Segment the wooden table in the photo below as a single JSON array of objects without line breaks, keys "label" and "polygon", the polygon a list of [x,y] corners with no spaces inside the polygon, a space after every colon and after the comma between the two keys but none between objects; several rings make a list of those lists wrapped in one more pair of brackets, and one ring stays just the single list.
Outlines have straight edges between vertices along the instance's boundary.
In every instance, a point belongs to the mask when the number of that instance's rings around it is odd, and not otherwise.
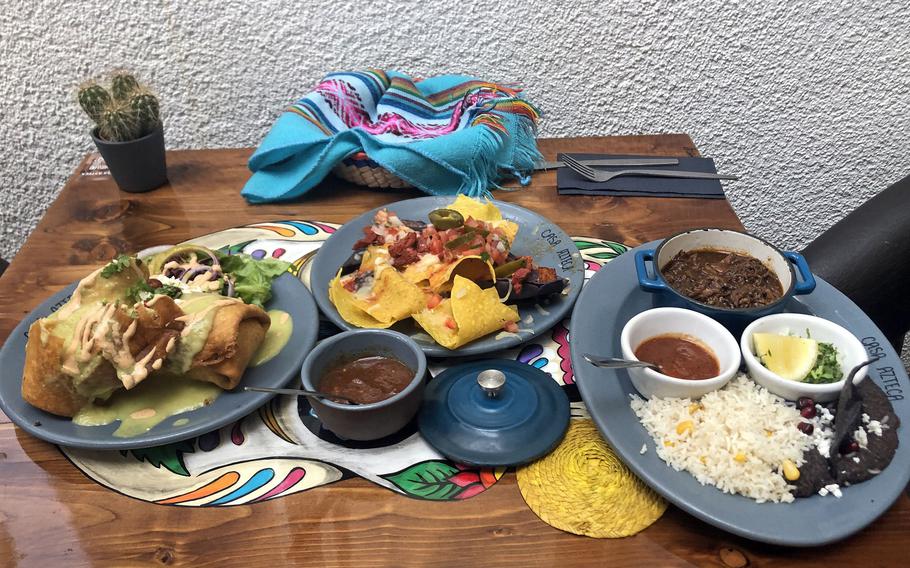
[{"label": "wooden table", "polygon": [[[173,564],[200,566],[239,564],[278,566],[296,561],[317,566],[366,565],[478,565],[505,566],[597,564],[671,566],[688,564],[730,566],[780,564],[902,564],[900,551],[910,533],[910,501],[906,494],[872,527],[842,543],[822,549],[799,550],[762,545],[723,533],[671,506],[661,520],[637,536],[618,540],[596,540],[563,533],[544,524],[524,504],[511,473],[481,496],[459,503],[436,503],[409,499],[357,478],[256,505],[214,509],[159,506],[123,497],[89,480],[52,445],[23,434],[0,413],[0,564],[35,566]],[[331,180],[294,203],[250,206],[238,194],[249,174],[245,165],[251,149],[169,152],[168,161],[171,184],[147,194],[121,193],[109,177],[82,175],[94,157],[85,158],[0,280],[0,341],[5,339],[19,320],[45,298],[120,253],[170,243],[245,223],[291,218],[343,222],[374,206],[418,195],[412,191],[370,191]],[[634,245],[694,226],[743,228],[726,200],[583,197],[557,197],[554,172],[535,174],[531,187],[496,197],[528,207],[552,219],[570,234],[599,237]],[[699,154],[686,134],[541,140],[544,157],[554,159],[557,151],[688,156]],[[6,373],[1,380],[20,380]]]}]

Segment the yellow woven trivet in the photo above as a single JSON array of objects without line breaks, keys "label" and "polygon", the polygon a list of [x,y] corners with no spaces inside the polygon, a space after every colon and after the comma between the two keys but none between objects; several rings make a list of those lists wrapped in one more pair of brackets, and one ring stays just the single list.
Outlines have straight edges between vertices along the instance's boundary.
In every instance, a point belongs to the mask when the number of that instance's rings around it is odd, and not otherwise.
[{"label": "yellow woven trivet", "polygon": [[648,527],[663,515],[668,503],[644,484],[624,465],[602,438],[591,420],[572,420],[563,441],[552,453],[533,463],[517,469],[517,479],[521,493],[531,510],[546,523],[563,531],[598,538],[617,538],[633,535]]}]

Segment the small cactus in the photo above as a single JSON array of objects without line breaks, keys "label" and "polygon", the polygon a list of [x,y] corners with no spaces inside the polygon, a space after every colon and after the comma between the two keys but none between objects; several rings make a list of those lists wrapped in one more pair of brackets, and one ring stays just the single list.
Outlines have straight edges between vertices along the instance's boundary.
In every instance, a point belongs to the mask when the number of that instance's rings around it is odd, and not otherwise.
[{"label": "small cactus", "polygon": [[106,89],[92,80],[79,88],[78,98],[80,105],[86,113],[98,125],[98,136],[105,140],[117,142],[134,140],[149,134],[160,125],[160,112],[158,99],[150,92],[141,86],[132,74],[124,72],[115,72],[111,77],[110,88]]},{"label": "small cactus", "polygon": [[115,100],[104,107],[98,121],[98,133],[100,137],[108,141],[118,142],[134,140],[141,136],[140,126],[135,113],[128,103]]},{"label": "small cactus", "polygon": [[121,101],[128,101],[130,97],[135,91],[139,90],[139,86],[138,82],[132,74],[124,72],[115,72],[111,78],[111,93],[114,99]]},{"label": "small cactus", "polygon": [[144,136],[150,133],[158,126],[160,121],[159,112],[159,104],[157,98],[151,93],[147,91],[137,91],[130,97],[129,104],[139,124],[140,132],[140,136]]},{"label": "small cactus", "polygon": [[107,90],[102,86],[95,83],[87,83],[80,87],[78,98],[81,107],[92,119],[97,122],[104,107],[111,102],[111,97]]}]

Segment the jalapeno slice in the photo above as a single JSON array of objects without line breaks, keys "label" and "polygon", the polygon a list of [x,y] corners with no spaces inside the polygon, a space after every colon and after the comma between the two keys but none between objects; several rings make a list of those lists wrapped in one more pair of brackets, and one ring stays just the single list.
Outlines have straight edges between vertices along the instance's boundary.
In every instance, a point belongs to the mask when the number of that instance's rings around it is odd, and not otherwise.
[{"label": "jalapeno slice", "polygon": [[467,244],[471,242],[476,235],[475,231],[470,229],[460,236],[453,239],[445,243],[445,247],[449,249],[454,249]]},{"label": "jalapeno slice", "polygon": [[430,221],[438,230],[446,230],[461,227],[464,223],[464,218],[459,212],[451,209],[442,208],[431,211],[428,215]]},{"label": "jalapeno slice", "polygon": [[494,269],[495,276],[498,278],[504,278],[509,276],[519,269],[525,267],[526,263],[526,258],[519,258],[519,259],[502,264]]}]

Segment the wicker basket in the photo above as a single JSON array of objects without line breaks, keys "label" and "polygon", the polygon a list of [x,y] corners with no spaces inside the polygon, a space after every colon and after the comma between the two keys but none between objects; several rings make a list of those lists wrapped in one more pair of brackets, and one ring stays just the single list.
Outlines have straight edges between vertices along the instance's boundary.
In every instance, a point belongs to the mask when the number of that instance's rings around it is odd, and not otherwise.
[{"label": "wicker basket", "polygon": [[346,181],[359,185],[375,188],[393,188],[397,189],[414,187],[412,185],[384,169],[362,152],[359,152],[346,158],[333,169],[333,173]]}]

